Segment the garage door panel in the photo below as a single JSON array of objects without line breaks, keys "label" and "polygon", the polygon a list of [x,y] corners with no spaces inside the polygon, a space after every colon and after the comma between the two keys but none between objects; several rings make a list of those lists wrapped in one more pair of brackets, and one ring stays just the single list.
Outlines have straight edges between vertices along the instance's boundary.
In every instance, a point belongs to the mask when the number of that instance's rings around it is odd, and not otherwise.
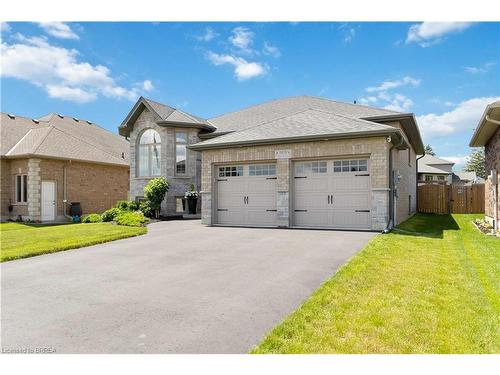
[{"label": "garage door panel", "polygon": [[331,212],[328,210],[318,210],[310,209],[305,212],[301,212],[295,211],[294,214],[294,223],[296,226],[309,227],[325,227],[329,225],[325,224],[331,222]]},{"label": "garage door panel", "polygon": [[274,164],[254,164],[234,167],[225,166],[219,167],[225,174],[228,169],[230,173],[238,173],[238,176],[231,176],[219,177],[217,184],[217,223],[225,225],[254,225],[271,226],[276,225],[276,181],[275,173],[276,169]]},{"label": "garage door panel", "polygon": [[276,211],[269,211],[266,209],[248,209],[248,213],[247,222],[250,225],[275,225],[276,221]]},{"label": "garage door panel", "polygon": [[338,210],[333,217],[333,226],[339,228],[347,228],[364,229],[370,227],[371,221],[371,216],[370,212],[356,212],[352,210]]},{"label": "garage door panel", "polygon": [[340,193],[333,194],[333,210],[340,209],[345,209],[349,208],[358,209],[369,209],[371,204],[371,199],[369,195],[364,192],[351,192],[347,193],[344,192]]},{"label": "garage door panel", "polygon": [[307,178],[294,179],[294,212],[293,224],[297,226],[316,227],[367,229],[371,229],[371,216],[369,210],[371,206],[371,184],[368,159],[354,159],[303,162],[297,163],[294,167],[294,172],[306,172]]}]

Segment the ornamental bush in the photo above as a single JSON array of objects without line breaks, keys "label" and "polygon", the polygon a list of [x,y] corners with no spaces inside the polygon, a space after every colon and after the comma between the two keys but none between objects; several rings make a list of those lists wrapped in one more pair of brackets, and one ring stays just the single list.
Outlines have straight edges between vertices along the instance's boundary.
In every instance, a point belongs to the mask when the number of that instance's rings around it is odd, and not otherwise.
[{"label": "ornamental bush", "polygon": [[141,226],[147,221],[146,217],[144,216],[142,212],[138,211],[132,212],[134,211],[123,211],[118,215],[116,216],[115,220],[118,225],[128,226],[132,226],[136,227]]},{"label": "ornamental bush", "polygon": [[125,200],[121,201],[118,201],[114,207],[124,211],[137,211],[139,208],[139,203],[134,201],[130,201]]},{"label": "ornamental bush", "polygon": [[120,214],[123,211],[119,208],[113,207],[115,208],[108,209],[107,211],[103,212],[101,216],[103,222],[110,222],[114,220],[115,220],[116,216]]},{"label": "ornamental bush", "polygon": [[153,211],[155,217],[158,217],[161,204],[165,197],[165,195],[169,189],[169,185],[167,179],[163,177],[151,179],[144,189],[144,195],[146,200]]},{"label": "ornamental bush", "polygon": [[153,218],[155,213],[154,209],[153,209],[148,201],[143,201],[145,202],[141,202],[139,206],[139,209],[146,217]]},{"label": "ornamental bush", "polygon": [[95,213],[87,215],[83,218],[82,223],[97,223],[102,222],[102,220],[101,215]]}]

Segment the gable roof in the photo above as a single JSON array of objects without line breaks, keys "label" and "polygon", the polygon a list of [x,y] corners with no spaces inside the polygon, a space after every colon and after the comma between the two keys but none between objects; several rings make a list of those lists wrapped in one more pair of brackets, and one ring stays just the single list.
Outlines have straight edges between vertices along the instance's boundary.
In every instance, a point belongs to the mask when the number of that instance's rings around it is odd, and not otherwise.
[{"label": "gable roof", "polygon": [[453,173],[443,168],[451,166],[451,167],[456,163],[443,159],[439,158],[429,154],[425,154],[423,157],[418,160],[418,173],[446,174]]},{"label": "gable roof", "polygon": [[193,150],[201,150],[207,148],[221,147],[229,145],[255,144],[262,143],[276,143],[306,140],[332,138],[350,138],[360,136],[393,134],[401,131],[391,126],[344,116],[322,110],[314,109],[306,109],[301,111],[262,123],[253,127],[249,127],[243,130],[231,132],[190,146]]},{"label": "gable roof", "polygon": [[91,122],[70,117],[51,113],[37,120],[29,119],[25,117],[8,115],[2,112],[1,116],[0,127],[2,141],[1,143],[0,156],[9,158],[20,157],[44,157],[92,162],[125,166],[129,166],[129,142]]},{"label": "gable roof", "polygon": [[469,146],[472,147],[483,147],[487,144],[489,140],[496,132],[500,125],[500,101],[495,101],[487,106],[474,132],[471,140]]},{"label": "gable roof", "polygon": [[119,127],[119,135],[128,136],[131,128],[140,114],[141,114],[145,107],[152,113],[159,125],[168,123],[184,125],[185,126],[193,126],[211,131],[215,130],[215,127],[208,123],[206,120],[199,117],[161,103],[145,98],[141,96],[127,116]]}]

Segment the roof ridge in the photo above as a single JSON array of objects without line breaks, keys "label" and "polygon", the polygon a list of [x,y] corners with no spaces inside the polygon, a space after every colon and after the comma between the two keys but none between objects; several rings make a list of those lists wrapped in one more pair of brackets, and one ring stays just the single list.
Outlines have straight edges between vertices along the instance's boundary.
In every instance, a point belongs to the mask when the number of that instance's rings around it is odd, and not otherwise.
[{"label": "roof ridge", "polygon": [[339,114],[322,109],[312,108],[310,108],[310,110],[317,111],[330,114],[334,116],[340,117],[351,120],[358,121],[364,123],[374,124],[386,127],[392,128],[390,125],[382,124],[362,118],[352,117],[344,115]]},{"label": "roof ridge", "polygon": [[[394,113],[395,114],[404,114],[404,112],[400,112],[388,109],[378,107],[374,107],[363,104],[360,104],[356,103],[356,104],[348,102],[344,102],[333,99],[316,96],[310,95],[304,95],[301,97],[306,97],[320,100],[332,102],[337,103],[343,105],[347,105],[355,107],[362,107],[370,109],[375,109],[382,110]],[[378,116],[372,116],[375,117],[380,117]]]},{"label": "roof ridge", "polygon": [[[194,117],[193,117],[194,115],[188,113],[180,109],[170,107],[174,109],[174,113],[176,111],[181,113],[188,117],[192,120],[196,122],[196,123],[200,123],[200,121]],[[207,120],[200,117],[200,119],[207,121]],[[170,117],[170,116],[171,115],[167,116]]]},{"label": "roof ridge", "polygon": [[[92,126],[104,131],[116,137],[121,141],[126,142],[126,140],[118,134],[112,132],[111,130],[107,129],[100,125],[96,123],[89,120],[83,119],[78,119],[79,121],[77,122],[83,122],[85,127],[86,126]],[[63,115],[63,118],[69,118],[73,119],[75,118],[68,115]],[[42,122],[46,122],[50,125],[53,126],[55,125],[51,125],[51,121],[44,121]],[[80,126],[82,125],[77,125]]]},{"label": "roof ridge", "polygon": [[[36,152],[41,145],[52,131],[55,128],[53,127],[49,126],[45,127],[49,129],[50,130],[46,132],[45,136],[40,139],[40,140],[36,145],[33,150],[33,154],[36,154]],[[34,129],[32,129],[27,133],[32,132],[30,131]]]}]

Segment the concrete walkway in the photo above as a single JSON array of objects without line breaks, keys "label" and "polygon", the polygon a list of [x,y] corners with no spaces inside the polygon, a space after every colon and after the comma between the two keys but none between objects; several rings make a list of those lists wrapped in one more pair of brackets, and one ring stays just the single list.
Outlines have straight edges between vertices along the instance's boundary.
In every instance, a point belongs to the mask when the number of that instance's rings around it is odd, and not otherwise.
[{"label": "concrete walkway", "polygon": [[204,227],[198,220],[162,222],[151,224],[147,235],[84,248],[2,263],[1,329],[3,350],[53,348],[58,353],[245,353],[258,343],[268,331],[294,310],[326,279],[367,243],[376,233],[360,232]]}]

